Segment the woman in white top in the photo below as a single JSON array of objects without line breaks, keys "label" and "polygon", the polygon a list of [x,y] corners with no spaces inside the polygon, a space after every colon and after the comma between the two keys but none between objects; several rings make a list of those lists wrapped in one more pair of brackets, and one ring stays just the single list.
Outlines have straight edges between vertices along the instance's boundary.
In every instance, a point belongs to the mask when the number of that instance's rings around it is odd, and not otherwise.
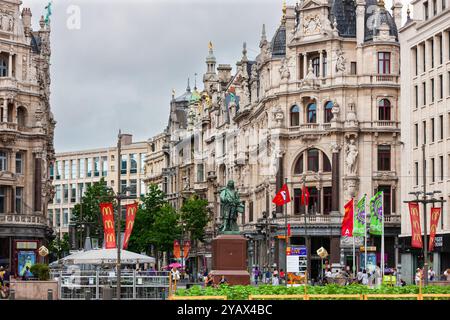
[{"label": "woman in white top", "polygon": [[420,268],[417,268],[415,276],[415,281],[416,285],[419,285],[421,281],[422,277],[422,273]]},{"label": "woman in white top", "polygon": [[369,278],[366,270],[364,269],[362,273],[361,279],[361,283],[364,285],[368,285],[369,281]]},{"label": "woman in white top", "polygon": [[279,285],[279,280],[278,275],[274,275],[272,278],[272,285]]}]

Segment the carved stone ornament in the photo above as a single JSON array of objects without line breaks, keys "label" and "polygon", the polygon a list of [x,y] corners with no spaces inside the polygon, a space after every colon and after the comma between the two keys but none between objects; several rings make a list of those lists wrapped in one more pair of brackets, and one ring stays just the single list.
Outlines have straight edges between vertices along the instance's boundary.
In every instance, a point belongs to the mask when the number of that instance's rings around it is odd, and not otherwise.
[{"label": "carved stone ornament", "polygon": [[345,163],[347,171],[347,175],[350,176],[356,176],[358,167],[358,148],[355,141],[353,137],[348,140],[346,148],[346,154]]},{"label": "carved stone ornament", "polygon": [[287,80],[290,78],[289,63],[290,59],[289,58],[285,58],[282,60],[282,64],[279,70],[281,79],[283,80]]},{"label": "carved stone ornament", "polygon": [[346,68],[346,60],[344,56],[344,52],[340,49],[339,48],[336,52],[336,57],[337,55],[336,62],[336,72],[345,72]]},{"label": "carved stone ornament", "polygon": [[320,33],[322,29],[322,24],[319,15],[314,15],[316,16],[307,16],[304,21],[303,26],[303,34],[306,35],[310,35]]},{"label": "carved stone ornament", "polygon": [[279,107],[274,107],[272,112],[273,116],[273,120],[274,119],[276,124],[274,125],[278,128],[280,128],[282,125],[284,118],[284,114],[281,108],[281,107],[277,106]]},{"label": "carved stone ornament", "polygon": [[335,99],[333,102],[333,106],[331,111],[333,116],[333,119],[332,117],[331,122],[337,122],[339,119],[340,108],[339,105]]}]

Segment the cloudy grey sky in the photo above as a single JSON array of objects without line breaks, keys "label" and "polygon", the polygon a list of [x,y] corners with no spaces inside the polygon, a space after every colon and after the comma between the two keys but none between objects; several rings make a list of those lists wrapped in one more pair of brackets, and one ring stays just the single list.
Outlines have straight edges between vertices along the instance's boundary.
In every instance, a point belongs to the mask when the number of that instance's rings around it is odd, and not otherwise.
[{"label": "cloudy grey sky", "polygon": [[[210,40],[214,43],[215,55],[219,63],[229,63],[234,67],[242,54],[242,42],[247,41],[248,56],[253,59],[258,53],[261,27],[264,22],[270,39],[280,22],[282,0],[53,0],[52,33],[52,86],[51,105],[57,124],[55,135],[56,152],[60,152],[111,146],[115,145],[118,130],[133,134],[135,141],[142,141],[162,131],[167,124],[172,87],[178,95],[184,92],[188,76],[193,87],[194,73],[198,73],[198,84],[206,67],[204,61],[208,50],[207,45]],[[23,6],[31,8],[34,22],[34,30],[38,30],[38,20],[49,0],[23,0]],[[80,8],[81,28],[73,30],[67,27],[67,21],[71,15],[68,10],[72,4]],[[392,0],[386,0],[386,7],[390,8]],[[288,5],[296,1],[287,0]]]}]

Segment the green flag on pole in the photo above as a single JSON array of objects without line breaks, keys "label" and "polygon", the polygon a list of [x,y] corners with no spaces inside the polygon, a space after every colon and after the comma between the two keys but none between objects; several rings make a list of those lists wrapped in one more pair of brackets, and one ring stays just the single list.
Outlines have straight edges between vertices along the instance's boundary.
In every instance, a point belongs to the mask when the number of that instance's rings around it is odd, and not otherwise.
[{"label": "green flag on pole", "polygon": [[353,236],[355,236],[364,237],[365,235],[366,205],[366,195],[364,195],[358,202],[356,206],[356,213],[354,216],[353,232]]},{"label": "green flag on pole", "polygon": [[383,222],[382,220],[384,215],[383,212],[383,191],[378,191],[370,200],[369,206],[370,208],[370,234],[377,235],[382,235],[382,228]]}]

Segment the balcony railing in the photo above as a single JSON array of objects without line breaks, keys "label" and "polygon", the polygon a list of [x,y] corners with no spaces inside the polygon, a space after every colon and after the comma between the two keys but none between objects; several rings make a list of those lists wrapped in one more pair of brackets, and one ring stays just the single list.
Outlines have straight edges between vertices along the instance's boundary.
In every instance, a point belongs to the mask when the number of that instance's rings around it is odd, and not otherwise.
[{"label": "balcony railing", "polygon": [[388,83],[397,84],[398,82],[398,78],[400,78],[396,75],[389,75],[380,74],[372,76],[372,83],[382,83],[380,84]]},{"label": "balcony railing", "polygon": [[320,131],[324,131],[330,129],[331,125],[331,123],[326,123],[322,124],[316,123],[309,123],[305,124],[302,124],[298,126],[292,127],[289,128],[289,131],[292,132],[303,132]]},{"label": "balcony railing", "polygon": [[16,131],[18,128],[18,127],[17,123],[7,122],[1,122],[0,125],[0,130],[12,130]]},{"label": "balcony railing", "polygon": [[6,214],[0,213],[0,225],[5,224],[26,225],[48,225],[47,218],[42,215],[30,214],[14,214],[10,213]]},{"label": "balcony railing", "polygon": [[398,129],[398,123],[397,121],[381,120],[379,121],[373,121],[373,127],[390,128]]}]

